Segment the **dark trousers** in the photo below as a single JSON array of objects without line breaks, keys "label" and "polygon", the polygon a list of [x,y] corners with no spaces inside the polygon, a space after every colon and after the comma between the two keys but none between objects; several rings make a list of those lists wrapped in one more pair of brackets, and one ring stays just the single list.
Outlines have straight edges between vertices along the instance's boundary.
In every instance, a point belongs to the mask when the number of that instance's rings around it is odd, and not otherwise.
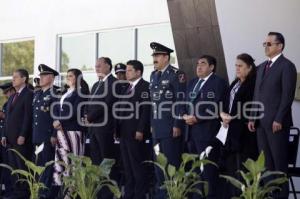
[{"label": "dark trousers", "polygon": [[[116,159],[116,157],[114,149],[114,142],[113,133],[111,132],[92,132],[90,135],[90,156],[92,160],[93,164],[98,165],[106,158],[111,159]],[[99,192],[97,197],[103,199],[112,199],[113,195],[108,188],[104,187]],[[117,180],[117,172],[115,166],[114,166],[111,171],[111,175],[110,175],[113,180]]]},{"label": "dark trousers", "polygon": [[[259,152],[263,151],[265,155],[265,161],[266,159],[265,165],[267,170],[274,171],[280,171],[286,173],[287,173],[288,167],[288,145],[289,133],[289,129],[283,129],[279,132],[273,133],[271,127],[269,128],[264,128],[263,126],[259,126],[257,129],[257,137]],[[287,199],[289,194],[289,185],[287,181],[281,188],[282,188],[281,192],[272,197],[274,198]]]},{"label": "dark trousers", "polygon": [[[53,178],[53,174],[54,168],[53,170],[53,165],[51,165],[47,167],[39,180],[48,188],[46,189],[41,190],[40,195],[41,196],[42,196],[45,198],[54,198],[52,188]],[[33,155],[33,161],[39,166],[45,166],[46,163],[50,161],[54,161],[55,152],[55,148],[53,147],[49,141],[44,143],[44,149],[38,155],[38,156]],[[35,144],[34,147],[38,146],[41,144]]]},{"label": "dark trousers", "polygon": [[[204,198],[208,199],[217,199],[218,188],[219,182],[218,183],[219,173],[218,168],[214,165],[208,164],[204,166],[204,169],[201,175],[202,180],[208,182],[208,193],[207,197]],[[211,141],[203,141],[192,139],[190,144],[191,150],[190,148],[190,153],[198,154],[200,155],[208,146],[212,146],[213,148],[209,154],[208,159],[213,162],[217,163],[219,158],[220,153],[219,143],[217,140]],[[193,194],[193,199],[203,198],[199,195],[199,194]],[[202,187],[203,186],[198,186],[198,190],[199,188],[204,194]],[[200,169],[199,172],[200,174]]]},{"label": "dark trousers", "polygon": [[[9,170],[5,168],[0,168],[1,172],[1,182],[0,184],[3,184],[5,187],[5,192],[3,193],[1,193],[1,195],[6,194],[4,195],[8,195],[12,194],[12,188],[13,188],[10,175],[10,170]],[[1,163],[6,164],[8,164],[8,154],[7,148],[0,146],[1,152]]]},{"label": "dark trousers", "polygon": [[[10,176],[10,182],[11,180],[13,186],[13,190],[12,194],[13,198],[20,198],[24,199],[29,198],[29,189],[27,184],[23,182],[18,182],[18,178],[15,174]],[[9,150],[7,151],[8,161],[8,165],[9,165],[14,169],[28,170],[24,163],[24,161],[14,152]],[[28,160],[32,159],[31,158],[32,147],[28,144],[21,145],[14,145],[8,144],[8,149],[14,149],[16,150]],[[19,176],[22,177],[24,176]]]},{"label": "dark trousers", "polygon": [[142,199],[146,198],[146,193],[148,188],[147,183],[148,185],[147,172],[147,164],[143,162],[145,161],[147,156],[146,145],[144,141],[138,141],[132,138],[121,138],[121,154],[123,162],[124,169],[125,175],[125,192],[124,199]]},{"label": "dark trousers", "polygon": [[[240,180],[242,182],[241,177],[238,171],[243,169],[242,164],[242,160],[243,162],[244,158],[242,158],[240,153],[231,151],[224,151],[226,150],[222,151],[222,157],[221,159],[223,168],[222,169],[222,174],[231,176],[236,178]],[[235,196],[236,197],[238,197],[241,193],[241,191],[231,184],[231,183],[224,179],[220,179],[222,183],[222,192],[221,199],[230,199]]]},{"label": "dark trousers", "polygon": [[[155,145],[159,142],[160,152],[164,154],[168,160],[168,163],[178,168],[181,162],[181,155],[183,150],[182,137],[181,135],[181,137],[173,138],[172,137],[168,138],[156,139],[153,140],[153,144]],[[156,179],[155,192],[155,199],[163,199],[167,198],[165,190],[160,189],[160,187],[164,181],[164,177],[160,169],[156,167],[155,168]]]}]

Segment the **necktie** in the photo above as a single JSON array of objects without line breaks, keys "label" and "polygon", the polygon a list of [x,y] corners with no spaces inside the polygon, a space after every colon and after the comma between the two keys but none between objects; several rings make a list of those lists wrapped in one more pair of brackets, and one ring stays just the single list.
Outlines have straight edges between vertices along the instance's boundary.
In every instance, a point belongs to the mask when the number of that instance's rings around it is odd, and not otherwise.
[{"label": "necktie", "polygon": [[126,93],[129,94],[132,92],[133,88],[133,84],[131,82],[129,86],[127,89]]},{"label": "necktie", "polygon": [[194,88],[192,94],[191,100],[193,101],[196,97],[198,94],[198,93],[200,90],[202,83],[206,80],[202,79],[199,79]]},{"label": "necktie", "polygon": [[272,61],[270,59],[265,66],[265,75],[267,73],[270,68],[270,67],[272,63]]},{"label": "necktie", "polygon": [[162,73],[162,71],[157,71],[156,75],[157,73],[157,80],[159,81],[161,77]]},{"label": "necktie", "polygon": [[19,94],[20,93],[16,92],[13,99],[12,104],[14,106],[19,95]]},{"label": "necktie", "polygon": [[94,98],[94,97],[97,93],[97,92],[102,84],[103,84],[103,80],[101,78],[98,82],[98,84],[94,92],[93,93],[92,98]]}]

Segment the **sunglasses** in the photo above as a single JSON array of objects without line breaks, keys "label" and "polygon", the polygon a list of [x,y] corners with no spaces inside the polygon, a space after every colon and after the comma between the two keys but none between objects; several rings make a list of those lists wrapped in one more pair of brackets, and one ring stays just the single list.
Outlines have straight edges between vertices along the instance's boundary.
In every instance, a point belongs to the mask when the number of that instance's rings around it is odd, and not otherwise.
[{"label": "sunglasses", "polygon": [[269,47],[273,45],[277,45],[281,43],[274,43],[268,42],[264,42],[263,45],[263,47]]}]

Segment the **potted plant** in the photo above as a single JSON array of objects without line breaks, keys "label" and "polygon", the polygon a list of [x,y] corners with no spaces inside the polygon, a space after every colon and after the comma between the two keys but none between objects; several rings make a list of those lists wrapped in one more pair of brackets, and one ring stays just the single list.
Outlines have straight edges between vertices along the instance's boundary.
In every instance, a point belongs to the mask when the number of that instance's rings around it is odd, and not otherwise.
[{"label": "potted plant", "polygon": [[24,182],[28,184],[30,193],[30,199],[38,199],[39,197],[39,190],[44,189],[48,188],[41,182],[40,183],[40,179],[43,173],[48,166],[54,163],[54,161],[47,162],[44,166],[37,166],[36,164],[38,156],[39,153],[43,150],[44,146],[44,144],[42,144],[36,148],[35,153],[36,156],[35,163],[27,159],[15,149],[8,149],[11,151],[15,153],[23,160],[25,165],[27,168],[26,170],[18,169],[14,169],[10,166],[6,164],[0,164],[0,166],[8,169],[11,171],[11,175],[17,175],[19,179],[17,180],[20,182]]},{"label": "potted plant", "polygon": [[82,199],[97,199],[97,194],[103,187],[107,187],[113,193],[115,197],[120,198],[121,194],[116,182],[110,179],[109,175],[111,171],[111,169],[115,162],[115,160],[111,159],[104,159],[100,165],[93,165],[91,160],[89,157],[81,156],[76,156],[72,154],[67,155],[71,161],[71,165],[64,165],[69,174],[70,175],[63,176],[63,182],[65,191],[68,191],[70,196],[73,198],[79,197]]},{"label": "potted plant", "polygon": [[[187,199],[189,194],[195,193],[202,196],[206,196],[208,192],[208,182],[202,181],[199,174],[199,170],[203,171],[204,165],[209,164],[216,164],[206,159],[209,153],[206,149],[206,152],[203,152],[200,156],[195,154],[190,154],[186,153],[182,154],[182,162],[178,168],[168,163],[167,159],[163,153],[157,153],[156,160],[155,162],[147,161],[152,163],[156,166],[162,171],[164,178],[164,182],[160,188],[165,189],[167,193],[168,199]],[[204,188],[204,193],[197,187],[201,184]]]},{"label": "potted plant", "polygon": [[[275,191],[280,191],[280,185],[287,182],[288,180],[285,173],[281,172],[273,171],[267,171],[265,168],[265,157],[263,151],[256,161],[249,159],[245,162],[243,164],[247,171],[238,171],[242,178],[242,181],[230,176],[222,175],[220,177],[227,179],[230,183],[241,191],[241,195],[234,198],[249,199],[260,199],[273,198],[268,195]],[[272,179],[265,182],[267,183],[262,183],[267,177],[269,180],[270,176]]]}]

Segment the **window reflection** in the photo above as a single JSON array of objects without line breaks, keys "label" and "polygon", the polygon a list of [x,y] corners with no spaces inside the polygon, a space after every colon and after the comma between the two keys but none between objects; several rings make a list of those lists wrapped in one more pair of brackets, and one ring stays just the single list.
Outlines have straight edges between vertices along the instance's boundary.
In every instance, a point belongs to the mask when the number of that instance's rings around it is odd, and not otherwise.
[{"label": "window reflection", "polygon": [[98,43],[98,57],[102,57],[103,56],[111,58],[113,65],[121,62],[124,63],[131,59],[134,59],[134,30],[132,29],[124,29],[122,30],[114,30],[106,32],[100,33],[99,32]]},{"label": "window reflection", "polygon": [[[144,27],[138,28],[138,40],[137,51],[138,59],[142,61],[145,65],[153,65],[153,61],[151,56],[152,52],[152,50],[150,47],[150,43],[155,41],[156,42],[160,43],[174,50],[175,51],[175,47],[171,28],[170,24],[161,24],[163,25],[159,25]],[[177,65],[176,51],[171,55],[171,64],[173,64]]]},{"label": "window reflection", "polygon": [[61,57],[60,70],[61,72],[65,72],[70,68],[77,68],[83,71],[92,70],[93,70],[95,62],[95,56],[96,52],[95,43],[95,34],[91,33],[88,34],[62,37],[61,42]]}]

